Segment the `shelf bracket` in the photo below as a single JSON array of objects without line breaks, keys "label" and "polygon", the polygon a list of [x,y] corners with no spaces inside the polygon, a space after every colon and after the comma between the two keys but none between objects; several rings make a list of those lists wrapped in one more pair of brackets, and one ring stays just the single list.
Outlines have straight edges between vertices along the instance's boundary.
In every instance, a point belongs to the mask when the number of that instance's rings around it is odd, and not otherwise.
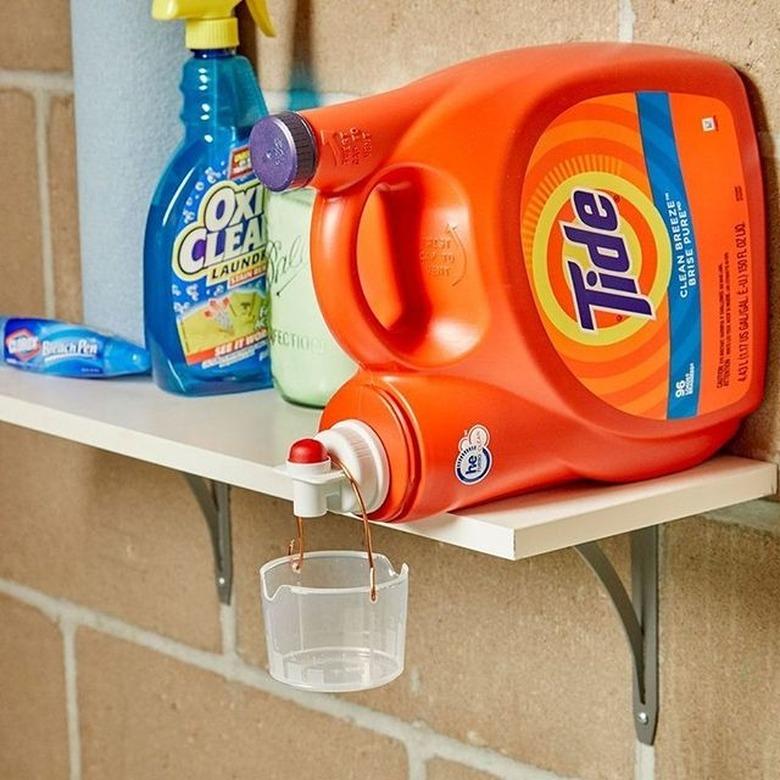
[{"label": "shelf bracket", "polygon": [[220,602],[226,605],[230,604],[232,588],[233,572],[230,502],[230,486],[224,483],[207,479],[183,472],[206,521],[211,541],[213,551],[216,586]]},{"label": "shelf bracket", "polygon": [[633,661],[633,705],[634,723],[638,741],[651,746],[655,740],[658,712],[658,535],[657,525],[631,532],[631,563],[632,593],[630,597],[615,569],[597,542],[591,542],[575,545],[575,549],[597,576],[606,590],[615,608],[626,635]]}]

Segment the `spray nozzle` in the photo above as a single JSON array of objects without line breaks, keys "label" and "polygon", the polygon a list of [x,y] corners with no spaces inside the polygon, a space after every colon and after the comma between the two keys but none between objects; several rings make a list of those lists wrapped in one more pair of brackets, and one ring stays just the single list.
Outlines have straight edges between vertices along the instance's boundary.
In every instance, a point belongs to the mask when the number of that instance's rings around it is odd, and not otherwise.
[{"label": "spray nozzle", "polygon": [[[186,24],[186,46],[191,49],[206,49],[235,48],[238,44],[238,23],[233,10],[242,0],[153,0],[152,17],[158,20],[184,20]],[[255,23],[266,36],[275,37],[276,32],[266,4],[266,0],[245,0]]]}]

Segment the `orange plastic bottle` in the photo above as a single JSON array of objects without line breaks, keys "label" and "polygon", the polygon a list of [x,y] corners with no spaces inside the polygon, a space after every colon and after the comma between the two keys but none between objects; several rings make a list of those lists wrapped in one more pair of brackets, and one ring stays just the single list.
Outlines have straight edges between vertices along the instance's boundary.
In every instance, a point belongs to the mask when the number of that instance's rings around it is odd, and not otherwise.
[{"label": "orange plastic bottle", "polygon": [[759,157],[744,86],[733,68],[712,58],[670,48],[604,43],[551,46],[504,52],[453,67],[391,92],[331,107],[265,118],[252,131],[252,156],[257,176],[273,190],[307,184],[318,189],[312,228],[312,264],[318,299],[333,335],[362,368],[326,406],[321,428],[346,419],[360,419],[378,434],[389,462],[389,491],[372,518],[389,521],[409,520],[576,478],[623,482],[680,470],[703,460],[724,444],[762,397],[766,344],[765,228]]}]

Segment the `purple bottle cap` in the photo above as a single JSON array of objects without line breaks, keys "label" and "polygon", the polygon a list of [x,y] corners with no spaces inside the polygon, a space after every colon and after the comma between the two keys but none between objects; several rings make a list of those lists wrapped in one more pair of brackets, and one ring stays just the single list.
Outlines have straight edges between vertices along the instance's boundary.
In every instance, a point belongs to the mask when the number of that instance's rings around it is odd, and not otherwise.
[{"label": "purple bottle cap", "polygon": [[304,187],[312,178],[316,168],[317,146],[311,127],[303,117],[293,112],[284,112],[265,117],[256,123],[251,131],[249,143],[252,167],[258,179],[270,190],[279,191]]}]

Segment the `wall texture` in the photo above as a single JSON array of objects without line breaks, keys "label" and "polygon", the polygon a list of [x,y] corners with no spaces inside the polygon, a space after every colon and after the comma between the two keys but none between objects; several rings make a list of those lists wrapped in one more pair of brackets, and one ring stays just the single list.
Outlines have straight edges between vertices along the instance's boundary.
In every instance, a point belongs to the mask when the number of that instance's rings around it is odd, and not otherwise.
[{"label": "wall texture", "polygon": [[[630,664],[622,635],[604,593],[574,554],[566,551],[512,564],[379,529],[375,546],[412,569],[407,672],[397,683],[372,693],[339,697],[302,695],[281,688],[268,677],[256,593],[256,566],[279,552],[292,527],[289,504],[234,490],[236,589],[233,607],[219,608],[213,586],[210,548],[204,523],[181,477],[169,471],[4,425],[0,434],[0,778],[275,778],[457,780],[566,777],[650,780],[766,780],[780,776],[780,511],[774,503],[760,502],[671,524],[663,530],[661,576],[661,721],[655,750],[637,750],[630,721]],[[281,32],[277,40],[259,42],[259,72],[275,103],[293,79],[291,61],[305,62],[325,93],[360,93],[386,88],[458,59],[509,46],[571,39],[644,40],[679,44],[726,56],[748,77],[764,155],[771,232],[772,300],[778,300],[777,149],[780,142],[780,7],[775,0],[516,0],[335,3],[297,1],[298,12],[310,22],[294,24],[295,3],[277,0],[271,4]],[[0,311],[81,317],[68,0],[5,0],[0,6],[0,155],[4,175],[0,195],[0,236],[4,250]],[[775,312],[767,400],[733,445],[740,452],[779,461],[777,354],[780,327]],[[333,518],[310,525],[311,546],[359,546],[359,528],[349,520]],[[615,537],[606,544],[625,575],[628,540]]]}]

